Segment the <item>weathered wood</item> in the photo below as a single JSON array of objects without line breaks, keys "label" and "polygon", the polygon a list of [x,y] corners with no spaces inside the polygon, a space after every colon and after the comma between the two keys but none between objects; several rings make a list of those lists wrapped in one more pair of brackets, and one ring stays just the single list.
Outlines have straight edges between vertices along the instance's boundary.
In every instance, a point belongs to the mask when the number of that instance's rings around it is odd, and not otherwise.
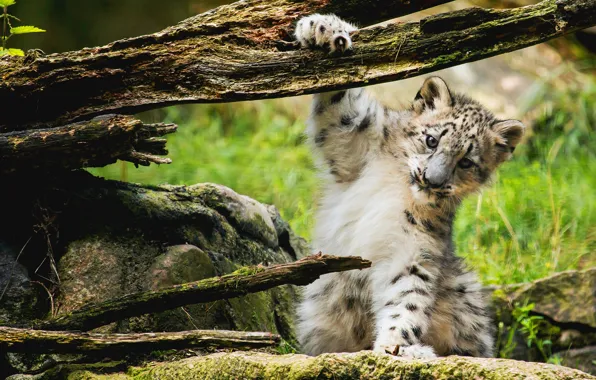
[{"label": "weathered wood", "polygon": [[232,298],[247,294],[266,290],[283,284],[305,285],[314,281],[322,275],[328,273],[367,268],[371,266],[371,262],[357,257],[341,257],[319,254],[306,257],[295,262],[267,267],[245,267],[227,275],[174,286],[158,290],[131,294],[101,303],[90,305],[52,320],[44,321],[35,324],[34,328],[52,330],[77,330],[86,331],[116,321],[130,317],[170,310],[184,305],[211,302],[216,300]]},{"label": "weathered wood", "polygon": [[[159,33],[115,42],[107,46],[48,56],[27,64],[17,58],[0,59],[0,105],[12,112],[0,115],[0,131],[31,128],[50,123],[55,126],[109,112],[128,113],[180,103],[223,102],[290,96],[393,81],[492,56],[539,43],[596,24],[596,0],[545,0],[533,6],[504,10],[472,8],[429,17],[420,21],[362,30],[355,37],[355,48],[352,54],[333,58],[321,52],[302,50],[289,43],[292,23],[301,16],[318,11],[338,11],[339,15],[355,18],[369,6],[369,1],[330,1],[254,0],[220,7],[213,11],[193,17]],[[399,1],[379,1],[377,17],[363,16],[369,22],[400,14]],[[422,1],[418,9],[442,2]]]},{"label": "weathered wood", "polygon": [[152,162],[157,163],[170,163],[171,159],[154,156],[168,154],[165,146],[166,140],[157,137],[176,131],[175,124],[144,124],[139,120],[130,116],[114,115],[105,115],[89,121],[75,123],[60,127],[33,130],[17,131],[0,134],[0,175],[23,169],[35,169],[52,168],[73,169],[108,165],[119,159],[142,165],[148,165]]},{"label": "weathered wood", "polygon": [[218,330],[201,330],[174,332],[118,334],[98,334],[62,331],[51,331],[24,329],[7,327],[0,327],[0,351],[5,352],[40,353],[62,353],[99,354],[114,357],[125,355],[131,353],[149,352],[159,350],[194,348],[227,348],[245,350],[267,347],[275,347],[280,343],[281,339],[279,335],[266,332],[249,332]]}]

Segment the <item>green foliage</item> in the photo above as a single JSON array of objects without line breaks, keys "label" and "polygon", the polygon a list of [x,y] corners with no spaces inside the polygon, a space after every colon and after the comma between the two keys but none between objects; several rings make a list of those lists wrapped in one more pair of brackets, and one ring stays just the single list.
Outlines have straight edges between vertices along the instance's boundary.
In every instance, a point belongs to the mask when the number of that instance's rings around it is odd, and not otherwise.
[{"label": "green foliage", "polygon": [[[454,235],[459,253],[480,275],[484,282],[500,284],[524,282],[544,277],[558,271],[596,266],[596,183],[593,138],[581,140],[568,136],[593,125],[590,118],[577,118],[577,108],[569,106],[569,97],[585,99],[586,104],[596,104],[596,95],[588,81],[572,90],[574,95],[559,93],[548,82],[539,85],[551,90],[531,94],[544,98],[546,92],[552,99],[547,103],[528,98],[525,104],[537,104],[538,108],[533,110],[537,123],[532,129],[539,131],[519,148],[514,159],[503,165],[491,186],[464,202],[457,216]],[[149,122],[167,121],[179,124],[179,131],[167,138],[173,164],[136,169],[131,165],[122,163],[91,171],[109,178],[145,183],[193,184],[200,182],[213,182],[225,185],[265,203],[275,204],[297,233],[309,239],[319,186],[311,156],[302,134],[308,111],[309,97],[226,104],[176,107],[142,116]],[[559,114],[554,120],[575,120],[578,129],[558,129],[559,125],[545,116]],[[533,141],[538,139],[542,148],[532,149]]]},{"label": "green foliage", "polygon": [[9,32],[14,35],[21,34],[44,32],[45,32],[45,30],[38,28],[34,26],[20,26],[16,27],[12,27]]},{"label": "green foliage", "polygon": [[287,354],[294,354],[299,353],[298,349],[287,341],[282,339],[281,343],[280,344],[276,349],[277,353],[282,355]]},{"label": "green foliage", "polygon": [[23,49],[7,48],[7,41],[14,35],[34,33],[45,32],[44,30],[34,26],[22,26],[12,27],[11,20],[21,21],[18,18],[8,13],[8,7],[15,4],[15,0],[0,0],[0,5],[3,9],[3,11],[0,15],[0,19],[2,19],[2,29],[0,37],[1,42],[0,51],[0,56],[5,55],[24,56]]},{"label": "green foliage", "polygon": [[[542,357],[543,361],[555,364],[560,364],[561,358],[552,354],[552,336],[558,332],[558,328],[549,325],[542,316],[531,314],[536,304],[532,303],[523,305],[516,303],[512,312],[514,320],[507,333],[507,337],[505,343],[499,340],[496,345],[499,349],[499,357],[504,358],[509,358],[516,346],[514,338],[519,331],[525,339],[528,348],[535,347]],[[500,321],[499,326],[499,339],[503,334],[504,324]]]}]

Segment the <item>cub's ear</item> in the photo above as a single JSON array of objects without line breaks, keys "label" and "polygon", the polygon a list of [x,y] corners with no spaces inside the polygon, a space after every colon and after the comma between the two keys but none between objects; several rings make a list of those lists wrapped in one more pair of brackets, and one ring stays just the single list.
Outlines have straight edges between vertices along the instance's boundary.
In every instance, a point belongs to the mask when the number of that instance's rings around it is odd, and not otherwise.
[{"label": "cub's ear", "polygon": [[415,98],[413,106],[415,112],[419,114],[426,109],[438,109],[453,106],[453,99],[450,91],[444,80],[439,77],[434,76],[426,79]]},{"label": "cub's ear", "polygon": [[517,145],[521,140],[524,134],[525,126],[518,120],[498,120],[490,127],[495,134],[495,145],[497,149],[497,161],[502,162],[510,158]]}]

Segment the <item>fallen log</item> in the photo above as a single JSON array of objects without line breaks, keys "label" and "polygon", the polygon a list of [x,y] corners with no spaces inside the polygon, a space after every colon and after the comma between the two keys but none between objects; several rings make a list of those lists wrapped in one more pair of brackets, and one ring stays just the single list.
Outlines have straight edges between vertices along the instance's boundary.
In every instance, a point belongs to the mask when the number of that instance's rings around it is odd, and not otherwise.
[{"label": "fallen log", "polygon": [[173,124],[145,124],[139,120],[130,116],[114,115],[106,115],[89,120],[59,127],[0,133],[0,174],[10,173],[22,169],[42,169],[47,168],[76,169],[86,167],[99,167],[114,163],[118,159],[145,166],[151,163],[164,164],[172,163],[170,159],[156,156],[167,155],[166,140],[159,137],[175,131],[177,127]]},{"label": "fallen log", "polygon": [[51,320],[36,322],[33,327],[37,329],[54,330],[78,330],[85,331],[130,317],[170,310],[181,306],[237,297],[243,295],[273,288],[283,284],[305,285],[314,281],[324,274],[328,273],[367,268],[371,266],[371,262],[357,257],[342,257],[318,254],[306,257],[293,263],[275,265],[270,267],[255,266],[242,268],[228,275],[201,280],[158,290],[131,294],[104,302],[89,305]]},{"label": "fallen log", "polygon": [[132,352],[136,353],[175,349],[195,348],[232,349],[245,350],[277,346],[282,338],[278,335],[266,332],[251,332],[216,330],[201,330],[174,332],[115,334],[98,334],[63,331],[50,331],[14,328],[10,327],[0,327],[0,351],[5,352],[38,353],[56,353],[99,354],[114,357],[125,355]]},{"label": "fallen log", "polygon": [[444,2],[375,1],[373,7],[366,1],[330,1],[254,0],[231,4],[188,19],[159,33],[114,42],[106,46],[47,56],[31,62],[17,58],[0,58],[0,105],[12,112],[0,115],[0,131],[57,126],[107,113],[129,113],[181,103],[227,102],[291,96],[393,81],[500,54],[532,45],[596,24],[596,0],[545,0],[535,5],[505,10],[473,8],[431,16],[420,21],[361,30],[357,34],[352,54],[339,57],[300,49],[291,42],[292,22],[306,14],[316,12],[333,12],[352,20],[375,22]]}]

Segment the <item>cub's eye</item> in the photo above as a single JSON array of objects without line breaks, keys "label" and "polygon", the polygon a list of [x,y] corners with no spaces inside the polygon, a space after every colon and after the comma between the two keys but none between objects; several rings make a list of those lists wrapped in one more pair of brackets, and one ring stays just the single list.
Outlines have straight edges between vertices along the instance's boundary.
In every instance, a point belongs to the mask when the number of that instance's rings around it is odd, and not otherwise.
[{"label": "cub's eye", "polygon": [[429,148],[436,148],[438,145],[438,140],[433,137],[434,136],[428,135],[427,135],[426,139],[426,143]]},{"label": "cub's eye", "polygon": [[474,164],[474,162],[469,159],[465,158],[463,158],[458,162],[458,166],[463,169],[467,169],[473,166]]}]

